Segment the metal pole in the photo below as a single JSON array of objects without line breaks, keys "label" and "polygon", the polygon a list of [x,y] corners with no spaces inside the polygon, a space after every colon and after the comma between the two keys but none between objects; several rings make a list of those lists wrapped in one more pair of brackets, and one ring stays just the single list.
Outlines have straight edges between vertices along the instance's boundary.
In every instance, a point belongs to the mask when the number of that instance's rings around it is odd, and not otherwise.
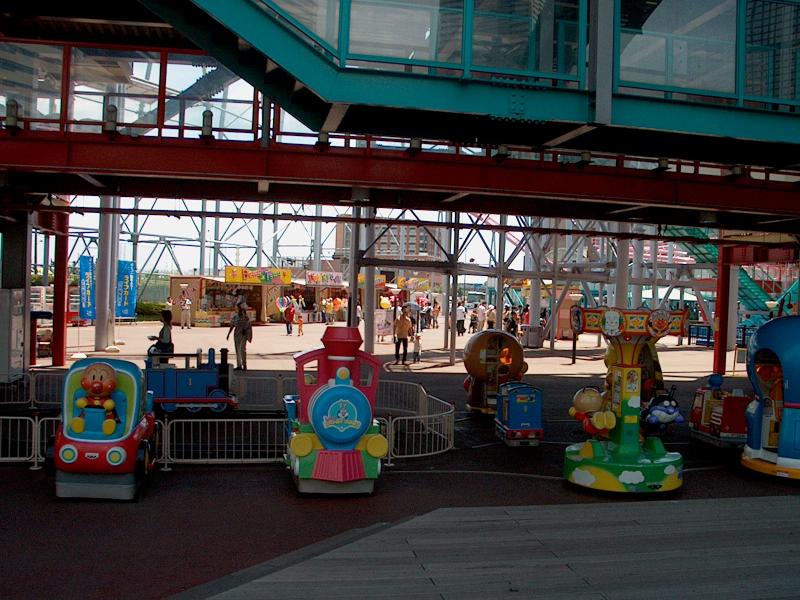
[{"label": "metal pole", "polygon": [[[499,232],[497,256],[496,261],[498,305],[497,309],[502,314],[505,303],[504,290],[505,259],[506,239],[507,233],[504,231]],[[507,224],[507,215],[500,215],[500,223],[504,228]],[[499,315],[495,326],[502,320]],[[503,329],[503,324],[501,323],[498,329]]]},{"label": "metal pole", "polygon": [[[110,281],[110,273],[109,269],[112,258],[111,248],[113,235],[112,214],[108,213],[101,213],[99,217],[98,238],[98,252],[95,269],[95,351],[103,351],[108,345],[108,320]],[[99,198],[101,208],[113,208],[113,197],[103,196]]]},{"label": "metal pole", "polygon": [[43,267],[42,278],[42,285],[46,287],[49,285],[49,270],[50,242],[50,236],[46,232],[43,236],[43,252],[42,263]]},{"label": "metal pole", "polygon": [[[322,213],[322,205],[317,205],[315,208],[315,216],[319,219],[314,222],[313,235],[312,262],[313,270],[321,271],[322,237],[322,225],[321,221]],[[369,226],[371,229],[374,241],[374,223],[370,223]],[[374,211],[370,211],[370,215],[374,215]]]},{"label": "metal pole", "polygon": [[[349,260],[349,294],[347,318],[347,327],[355,327],[357,307],[358,285],[358,276],[360,268],[360,224],[354,221],[351,225],[351,232]],[[352,198],[356,203],[362,197],[365,191],[355,187],[352,191]],[[354,204],[352,210],[353,218],[357,220],[360,216],[360,207]]]},{"label": "metal pole", "polygon": [[[629,280],[628,271],[628,266],[630,250],[630,239],[621,237],[617,239],[616,289],[615,292],[616,307],[624,309],[628,308],[628,284]],[[621,234],[626,234],[630,232],[630,224],[626,223],[619,223],[618,230]]]},{"label": "metal pole", "polygon": [[[557,301],[556,296],[558,268],[558,249],[560,236],[554,232],[551,236],[553,255],[553,266],[551,286],[551,293],[550,303],[551,307],[550,318],[550,349],[554,351],[557,323]],[[554,228],[559,228],[559,219],[553,219]]]},{"label": "metal pole", "polygon": [[[272,222],[273,224],[272,249],[272,265],[278,265],[279,246],[278,225],[278,219],[274,218]],[[273,204],[273,212],[276,218],[278,216],[279,206],[277,202]]]},{"label": "metal pole", "polygon": [[[108,300],[109,306],[107,335],[109,340],[108,345],[111,346],[116,344],[115,326],[115,316],[117,289],[117,278],[119,254],[119,246],[121,223],[121,217],[119,213],[115,213],[112,217],[112,231],[111,260],[109,266],[109,296]],[[113,204],[115,209],[119,209],[121,205],[121,198],[116,196],[113,199]]]},{"label": "metal pole", "polygon": [[[262,259],[263,255],[262,247],[263,245],[263,227],[264,223],[263,220],[259,218],[257,221],[256,258],[256,267],[262,267],[263,261]],[[258,211],[259,215],[263,213],[264,207],[264,203],[259,201],[258,206]]]},{"label": "metal pole", "polygon": [[656,308],[659,303],[658,278],[658,244],[657,240],[651,240],[652,276],[652,297],[650,306],[651,310]]},{"label": "metal pole", "polygon": [[458,262],[457,258],[460,250],[460,239],[458,225],[460,218],[460,213],[454,212],[451,217],[453,225],[451,229],[452,253],[455,258],[453,271],[450,278],[450,293],[447,317],[449,328],[446,332],[449,333],[449,364],[454,366],[456,357],[456,316],[458,289]]},{"label": "metal pole", "polygon": [[[644,241],[636,238],[633,242],[634,257],[633,258],[631,277],[636,281],[641,281],[643,273],[643,261]],[[641,307],[642,303],[642,287],[641,283],[634,283],[631,287],[631,307],[635,309]],[[638,227],[634,227],[634,233],[638,231]]]},{"label": "metal pole", "polygon": [[[206,267],[205,263],[206,257],[206,243],[207,239],[206,235],[207,219],[205,215],[200,218],[199,255],[199,260],[198,271],[200,276],[204,276],[206,273]],[[201,200],[201,210],[204,214],[206,212],[207,202],[206,200]]]},{"label": "metal pole", "polygon": [[56,217],[61,220],[60,235],[56,235],[55,241],[53,315],[52,366],[64,366],[66,361],[66,315],[68,308],[68,265],[69,243],[69,213],[64,213]]},{"label": "metal pole", "polygon": [[[220,220],[218,216],[215,216],[214,221],[214,238],[213,261],[213,272],[215,276],[220,276]],[[215,204],[216,213],[220,212],[221,203],[218,199]]]},{"label": "metal pole", "polygon": [[[374,353],[375,341],[375,322],[376,304],[375,281],[376,268],[370,264],[365,271],[364,300],[363,308],[364,324],[365,352]],[[365,225],[365,245],[368,249],[367,254],[368,258],[374,257],[375,251],[374,247],[375,233],[375,225],[371,222]],[[368,209],[368,216],[373,219],[376,214],[376,210],[373,206]],[[317,232],[315,226],[315,236],[318,236]]]}]

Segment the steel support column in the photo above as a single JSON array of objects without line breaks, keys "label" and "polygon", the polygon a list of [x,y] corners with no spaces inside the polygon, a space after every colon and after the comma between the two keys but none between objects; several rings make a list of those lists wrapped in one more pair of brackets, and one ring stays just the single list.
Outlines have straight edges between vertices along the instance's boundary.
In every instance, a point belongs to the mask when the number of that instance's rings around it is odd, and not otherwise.
[{"label": "steel support column", "polygon": [[[104,351],[109,344],[108,321],[110,287],[110,266],[112,258],[113,230],[112,213],[101,213],[99,218],[98,239],[98,253],[95,265],[95,351]],[[113,208],[114,204],[112,196],[101,196],[100,201],[101,208]]]},{"label": "steel support column", "polygon": [[724,375],[726,371],[726,364],[728,340],[728,330],[726,326],[728,322],[730,285],[731,273],[730,265],[731,247],[722,245],[719,250],[717,273],[718,271],[714,325],[714,343],[713,372]]},{"label": "steel support column", "polygon": [[[362,314],[364,318],[364,350],[369,353],[374,353],[375,345],[375,315],[376,311],[375,274],[376,269],[373,265],[369,265],[365,271],[364,298]],[[365,225],[365,245],[367,249],[366,257],[370,258],[374,257],[375,225],[370,222]],[[373,206],[368,209],[368,217],[373,219],[376,215],[376,210]],[[321,230],[319,233],[315,223],[315,245]],[[315,258],[319,256],[315,247]]]},{"label": "steel support column", "polygon": [[[348,327],[354,327],[356,322],[358,287],[358,276],[360,268],[360,258],[361,254],[360,245],[360,233],[361,225],[355,221],[351,225],[350,247],[349,258],[349,295],[347,317],[347,323]],[[365,197],[368,191],[358,188],[353,188],[351,196],[354,202],[358,202]],[[359,219],[361,215],[361,211],[359,206],[354,204],[352,209],[353,219]]]},{"label": "steel support column", "polygon": [[[617,239],[617,253],[615,293],[615,307],[624,309],[628,308],[628,284],[629,280],[628,267],[630,248],[630,240],[626,237],[621,237]],[[628,234],[630,231],[630,224],[626,223],[619,223],[618,230],[620,234]]]},{"label": "steel support column", "polygon": [[[200,220],[199,252],[199,258],[198,271],[200,276],[204,276],[206,273],[206,247],[207,235],[206,231],[207,223],[207,216],[202,216]],[[204,214],[206,212],[207,204],[207,200],[201,200],[201,210]]]},{"label": "steel support column", "polygon": [[56,217],[60,223],[58,229],[60,234],[55,236],[54,279],[53,311],[52,366],[64,366],[66,362],[66,336],[68,300],[69,213],[64,213]]}]

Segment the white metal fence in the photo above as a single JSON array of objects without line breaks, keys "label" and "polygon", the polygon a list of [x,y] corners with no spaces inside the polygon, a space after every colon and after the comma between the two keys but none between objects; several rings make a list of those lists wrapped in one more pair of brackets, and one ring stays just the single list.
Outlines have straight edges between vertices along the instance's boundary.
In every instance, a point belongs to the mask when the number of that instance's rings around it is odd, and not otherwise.
[{"label": "white metal fence", "polygon": [[29,462],[34,461],[36,454],[36,434],[37,424],[34,418],[21,416],[1,416],[0,421],[0,462]]},{"label": "white metal fence", "polygon": [[6,376],[0,375],[0,408],[7,409],[23,408],[29,405],[30,401],[30,375],[26,373],[21,375]]},{"label": "white metal fence", "polygon": [[177,419],[166,422],[165,459],[166,464],[179,463],[200,464],[261,463],[278,462],[282,461],[286,444],[285,427],[286,419]]},{"label": "white metal fence", "polygon": [[50,370],[46,371],[31,371],[30,398],[30,406],[40,408],[52,408],[57,409],[61,407],[61,403],[63,396],[64,382],[66,371],[59,371]]},{"label": "white metal fence", "polygon": [[[156,422],[157,458],[167,467],[172,464],[224,464],[281,462],[286,444],[286,419],[253,417],[238,418],[190,419],[182,418]],[[427,394],[422,386],[411,382],[383,381],[379,384],[376,407],[376,416],[381,432],[389,442],[388,466],[395,459],[429,456],[445,452],[454,446],[454,406]],[[32,462],[35,469],[45,461],[48,445],[54,436],[59,423],[59,416],[0,416],[0,462]],[[282,411],[282,397],[297,392],[296,380],[292,377],[249,375],[234,378],[232,387],[239,398],[241,411]],[[20,399],[20,388],[28,393],[27,398],[4,404],[15,407],[45,409],[59,407],[61,400],[64,372],[50,371],[34,371],[29,380],[20,381],[17,392],[7,394],[6,398]]]}]

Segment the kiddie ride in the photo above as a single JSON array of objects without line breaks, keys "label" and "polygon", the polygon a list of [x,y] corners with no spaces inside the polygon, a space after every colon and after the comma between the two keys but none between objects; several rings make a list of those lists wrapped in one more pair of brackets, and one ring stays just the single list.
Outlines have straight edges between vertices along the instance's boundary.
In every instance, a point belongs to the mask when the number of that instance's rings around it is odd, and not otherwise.
[{"label": "kiddie ride", "polygon": [[520,381],[527,368],[522,347],[514,336],[499,330],[486,330],[472,335],[464,347],[464,362],[468,375],[464,382],[464,387],[467,392],[467,410],[487,414],[495,414],[501,385],[511,381]]},{"label": "kiddie ride", "polygon": [[722,447],[741,446],[745,444],[747,437],[747,428],[745,416],[746,408],[753,398],[739,390],[731,392],[722,389],[724,378],[719,374],[712,374],[708,380],[708,385],[697,389],[693,401],[689,422],[690,435],[696,439]]},{"label": "kiddie ride", "polygon": [[501,439],[507,446],[538,446],[544,434],[542,422],[542,391],[526,383],[515,381],[501,384],[497,402],[497,412],[495,418],[495,435]]},{"label": "kiddie ride", "polygon": [[132,363],[120,360],[91,358],[78,361],[66,373],[61,423],[56,434],[54,453],[56,472],[56,496],[61,497],[81,497],[129,500],[135,498],[138,487],[155,465],[155,418],[153,412],[152,395],[143,391],[141,370]]},{"label": "kiddie ride", "polygon": [[[667,452],[661,439],[653,435],[642,438],[641,419],[646,420],[653,429],[660,431],[671,421],[678,421],[677,403],[663,389],[654,346],[655,341],[668,334],[681,334],[686,317],[685,311],[649,310],[629,310],[606,308],[589,309],[574,307],[571,314],[572,327],[576,334],[585,332],[602,333],[608,342],[606,389],[602,393],[592,388],[585,388],[576,395],[570,414],[582,422],[585,430],[596,436],[582,443],[571,445],[566,450],[564,474],[568,480],[578,485],[595,489],[619,492],[664,492],[681,487],[683,463],[680,453]],[[649,404],[647,412],[642,412],[643,401]],[[653,394],[650,402],[645,394]]]},{"label": "kiddie ride", "polygon": [[323,348],[314,349],[295,355],[298,389],[299,395],[283,398],[288,417],[287,424],[288,443],[285,459],[299,493],[371,493],[381,470],[381,459],[388,454],[388,441],[379,431],[378,422],[373,419],[380,361],[359,349],[363,341],[357,327],[328,327],[322,337]]},{"label": "kiddie ride", "polygon": [[[229,391],[229,364],[227,358],[228,349],[221,349],[221,360],[218,365],[215,361],[215,350],[210,348],[207,355],[207,362],[203,362],[202,349],[193,354],[157,353],[149,351],[145,363],[145,373],[146,389],[153,392],[154,404],[166,413],[174,412],[178,408],[183,408],[192,413],[207,408],[216,413],[239,407],[236,398]],[[169,359],[183,359],[184,363],[183,368],[169,363]]]},{"label": "kiddie ride", "polygon": [[747,439],[741,459],[743,466],[756,471],[781,477],[800,479],[800,396],[794,391],[800,384],[800,345],[797,340],[800,336],[800,316],[788,316],[771,320],[760,327],[750,339],[747,354],[747,366],[748,376],[755,392],[754,398],[746,407]]}]

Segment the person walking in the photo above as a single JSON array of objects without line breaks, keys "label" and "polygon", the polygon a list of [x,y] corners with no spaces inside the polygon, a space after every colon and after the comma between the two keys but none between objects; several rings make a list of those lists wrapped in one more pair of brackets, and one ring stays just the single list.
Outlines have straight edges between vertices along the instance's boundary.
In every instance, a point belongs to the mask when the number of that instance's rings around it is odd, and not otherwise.
[{"label": "person walking", "polygon": [[302,314],[298,314],[297,318],[298,332],[298,336],[303,336],[304,334],[304,320]]},{"label": "person walking", "polygon": [[230,338],[231,331],[234,335],[234,343],[236,358],[236,365],[235,370],[247,370],[246,351],[246,344],[252,341],[252,326],[246,311],[246,305],[240,303],[237,307],[237,313],[232,319],[231,325],[225,340]]},{"label": "person walking", "polygon": [[191,328],[191,310],[192,302],[188,295],[184,291],[180,301],[181,313],[181,330],[185,327],[189,329]]},{"label": "person walking", "polygon": [[483,330],[486,322],[486,315],[487,309],[485,300],[483,301],[476,307],[477,319],[477,331],[479,332]]},{"label": "person walking", "polygon": [[439,328],[438,320],[441,310],[441,306],[436,299],[434,301],[433,306],[431,310],[432,326],[433,329]]},{"label": "person walking", "polygon": [[465,320],[466,312],[463,301],[459,301],[456,310],[456,325],[457,335],[460,336],[464,334],[466,330],[464,324]]},{"label": "person walking", "polygon": [[487,329],[494,329],[496,321],[496,310],[493,305],[489,305],[486,314],[486,323]]},{"label": "person walking", "polygon": [[295,317],[295,309],[293,303],[290,302],[284,310],[284,317],[286,328],[287,335],[291,336],[293,331],[293,325]]},{"label": "person walking", "polygon": [[399,318],[395,321],[393,331],[395,342],[395,360],[394,364],[400,363],[400,347],[402,346],[403,350],[402,359],[402,364],[407,364],[408,340],[413,333],[413,325],[408,313],[408,308],[403,308]]}]

